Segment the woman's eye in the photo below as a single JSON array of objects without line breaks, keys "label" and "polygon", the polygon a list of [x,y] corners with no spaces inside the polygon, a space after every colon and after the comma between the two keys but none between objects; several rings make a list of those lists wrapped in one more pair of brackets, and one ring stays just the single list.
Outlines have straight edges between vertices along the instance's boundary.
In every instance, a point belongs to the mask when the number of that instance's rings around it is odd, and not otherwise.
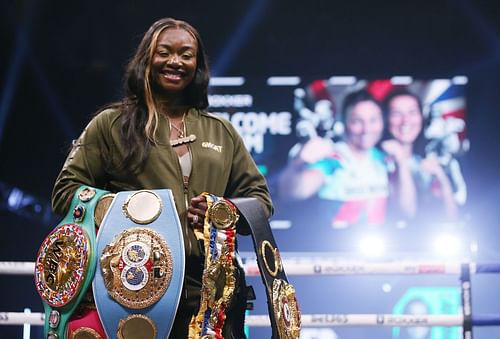
[{"label": "woman's eye", "polygon": [[194,57],[194,55],[190,53],[186,53],[182,55],[182,57],[183,59],[188,60]]},{"label": "woman's eye", "polygon": [[160,50],[156,52],[160,55],[160,56],[165,57],[169,55],[168,51],[164,50]]}]

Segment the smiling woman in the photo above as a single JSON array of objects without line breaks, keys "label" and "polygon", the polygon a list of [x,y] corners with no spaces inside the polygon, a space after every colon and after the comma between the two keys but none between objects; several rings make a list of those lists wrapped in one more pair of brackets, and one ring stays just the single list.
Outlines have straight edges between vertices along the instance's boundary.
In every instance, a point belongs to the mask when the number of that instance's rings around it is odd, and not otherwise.
[{"label": "smiling woman", "polygon": [[167,100],[177,93],[187,87],[194,77],[197,64],[196,65],[197,46],[196,39],[193,35],[182,29],[167,29],[160,34],[158,41],[156,50],[152,60],[152,78],[156,80],[154,83],[157,87],[158,94]]},{"label": "smiling woman", "polygon": [[[111,104],[99,111],[76,141],[58,177],[54,188],[52,200],[55,211],[62,214],[67,212],[72,195],[81,184],[113,192],[167,188],[171,190],[174,198],[176,210],[181,223],[186,258],[182,297],[177,310],[161,310],[166,314],[177,313],[169,338],[187,338],[190,321],[197,314],[201,299],[204,250],[208,244],[204,237],[203,228],[207,207],[206,192],[218,197],[238,198],[258,198],[268,217],[272,212],[272,203],[267,185],[234,127],[227,121],[206,112],[208,104],[207,90],[209,79],[209,71],[203,45],[198,32],[188,23],[166,17],[154,23],[145,34],[134,56],[128,65],[125,77],[126,93],[122,101]],[[245,336],[243,330],[247,291],[243,270],[234,262],[233,298],[219,311],[227,313],[225,321],[216,323],[224,337],[240,338]],[[102,325],[94,321],[90,326],[104,336]],[[83,307],[79,315],[95,313],[95,309]],[[99,310],[100,316],[113,316]]]},{"label": "smiling woman", "polygon": [[322,222],[334,228],[344,228],[355,225],[381,225],[385,222],[386,206],[388,195],[388,174],[384,162],[383,155],[375,146],[380,140],[383,130],[383,120],[382,111],[379,104],[367,90],[359,90],[348,94],[344,100],[342,110],[342,116],[345,127],[345,136],[342,141],[334,142],[328,138],[316,137],[312,138],[305,143],[295,158],[289,162],[280,179],[280,193],[291,200],[302,200],[316,197],[323,201],[328,202],[328,209]]},{"label": "smiling woman", "polygon": [[419,210],[428,212],[433,204],[444,211],[443,216],[445,220],[453,220],[457,215],[457,205],[454,198],[452,185],[449,178],[445,172],[436,155],[432,153],[423,156],[419,154],[417,148],[423,132],[424,120],[421,99],[407,89],[396,89],[389,93],[385,99],[385,109],[388,137],[381,144],[383,150],[387,153],[394,165],[392,186],[394,191],[394,199],[397,211],[395,214],[395,218],[416,218]]}]

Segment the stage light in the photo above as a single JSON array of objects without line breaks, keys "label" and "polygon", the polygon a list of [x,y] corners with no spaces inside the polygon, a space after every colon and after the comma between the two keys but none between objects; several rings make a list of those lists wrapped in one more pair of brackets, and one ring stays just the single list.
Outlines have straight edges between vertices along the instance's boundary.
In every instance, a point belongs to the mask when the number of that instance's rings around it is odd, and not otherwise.
[{"label": "stage light", "polygon": [[413,82],[413,78],[410,76],[393,76],[390,80],[393,85],[409,85]]},{"label": "stage light", "polygon": [[295,86],[300,84],[301,80],[301,78],[297,76],[272,76],[274,77],[269,77],[267,80],[267,85],[272,86]]},{"label": "stage light", "polygon": [[245,78],[243,77],[211,77],[209,83],[210,86],[241,86],[245,84]]},{"label": "stage light", "polygon": [[392,291],[392,285],[388,283],[384,283],[382,286],[382,291],[386,293],[388,293]]},{"label": "stage light", "polygon": [[474,254],[477,254],[478,252],[478,245],[477,241],[472,241],[470,244],[470,252]]},{"label": "stage light", "polygon": [[435,253],[441,256],[445,256],[449,257],[451,256],[455,256],[459,254],[462,247],[462,243],[461,239],[457,235],[447,234],[436,236],[433,243],[434,251]]},{"label": "stage light", "polygon": [[360,240],[359,245],[359,249],[362,254],[366,256],[374,257],[381,256],[385,251],[385,243],[384,239],[380,236],[376,235],[367,235]]}]

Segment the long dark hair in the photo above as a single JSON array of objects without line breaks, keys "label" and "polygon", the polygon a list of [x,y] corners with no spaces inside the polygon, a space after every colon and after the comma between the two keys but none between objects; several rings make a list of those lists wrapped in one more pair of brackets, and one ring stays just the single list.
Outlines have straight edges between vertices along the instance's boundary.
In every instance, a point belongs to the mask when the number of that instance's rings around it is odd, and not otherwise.
[{"label": "long dark hair", "polygon": [[120,117],[121,125],[120,137],[124,153],[123,159],[118,165],[118,171],[128,173],[136,173],[141,169],[148,155],[152,145],[156,144],[155,134],[158,127],[159,115],[158,105],[153,95],[151,73],[151,63],[156,47],[159,36],[165,29],[184,29],[196,39],[198,48],[197,55],[197,66],[194,78],[182,94],[182,103],[187,106],[199,109],[204,109],[208,107],[208,95],[209,69],[204,47],[199,34],[196,29],[186,22],[170,18],[162,18],[151,25],[143,37],[133,57],[128,64],[124,78],[125,94],[121,104],[122,113]]}]

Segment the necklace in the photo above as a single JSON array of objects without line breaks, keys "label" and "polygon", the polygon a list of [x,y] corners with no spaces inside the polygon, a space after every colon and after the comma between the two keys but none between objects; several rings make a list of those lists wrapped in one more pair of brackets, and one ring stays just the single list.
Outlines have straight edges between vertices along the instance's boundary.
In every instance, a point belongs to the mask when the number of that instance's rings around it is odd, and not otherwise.
[{"label": "necklace", "polygon": [[[170,121],[170,119],[168,119],[169,123],[170,131],[172,131],[172,128],[177,131],[178,135],[179,136],[175,139],[170,139],[170,143],[172,147],[176,147],[182,145],[194,142],[196,139],[196,135],[192,134],[188,135],[190,136],[185,136],[186,134],[186,129],[185,122],[184,120],[187,112],[185,112],[182,117],[180,124],[177,126]],[[182,129],[181,127],[182,124]]]},{"label": "necklace", "polygon": [[[182,117],[181,124],[180,122],[179,127],[172,123],[170,119],[169,120],[169,124],[171,131],[172,129],[172,128],[177,131],[178,135],[178,138],[184,138],[185,132],[185,123],[184,125],[185,112]],[[182,130],[180,127],[182,124]]]}]

